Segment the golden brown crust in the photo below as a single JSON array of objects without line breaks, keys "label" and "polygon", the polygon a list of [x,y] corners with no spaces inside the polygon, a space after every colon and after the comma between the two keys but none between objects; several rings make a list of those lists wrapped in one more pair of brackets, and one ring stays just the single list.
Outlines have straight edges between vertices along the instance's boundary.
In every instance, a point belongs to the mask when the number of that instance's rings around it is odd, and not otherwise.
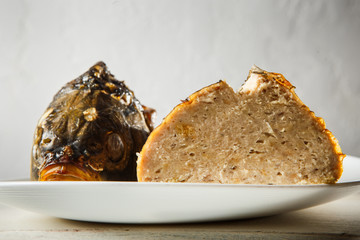
[{"label": "golden brown crust", "polygon": [[259,68],[255,66],[253,66],[251,70],[249,72],[249,76],[253,73],[259,74],[263,75],[263,76],[266,80],[275,81],[286,88],[289,89],[292,94],[294,98],[302,107],[308,111],[308,112],[319,125],[323,130],[326,134],[332,145],[335,153],[338,157],[339,161],[337,167],[338,171],[338,175],[335,181],[339,180],[342,174],[343,170],[343,159],[344,159],[346,155],[342,153],[342,151],[338,141],[335,137],[330,130],[326,129],[326,125],[324,119],[320,117],[317,117],[314,112],[309,109],[301,100],[297,95],[295,92],[295,86],[294,86],[281,74],[280,73],[268,72]]},{"label": "golden brown crust", "polygon": [[[212,159],[224,159],[218,156],[212,155],[205,161],[212,161],[212,163],[207,164],[196,162],[202,159],[201,152],[194,153],[196,157],[196,161],[191,160],[189,156],[192,152],[183,152],[175,157],[170,150],[170,154],[161,156],[161,167],[154,162],[154,158],[158,158],[159,149],[163,148],[164,144],[171,144],[171,141],[164,141],[165,138],[169,139],[169,133],[176,134],[180,131],[182,136],[170,139],[176,139],[175,142],[177,144],[187,138],[188,147],[192,149],[197,149],[199,132],[198,128],[203,130],[202,134],[208,136],[207,128],[202,128],[198,125],[192,122],[193,117],[200,114],[195,110],[214,105],[214,96],[221,98],[222,103],[221,107],[230,104],[229,109],[238,107],[241,111],[236,114],[242,113],[243,109],[236,103],[241,103],[240,98],[246,102],[250,100],[249,97],[261,96],[263,94],[258,91],[262,86],[277,86],[279,92],[284,93],[282,101],[291,99],[291,105],[301,112],[302,116],[307,119],[315,130],[324,141],[327,138],[325,146],[331,153],[324,158],[331,157],[330,165],[326,165],[327,163],[321,163],[322,168],[325,164],[328,170],[332,172],[329,176],[328,172],[321,178],[307,180],[309,169],[303,172],[297,174],[305,176],[298,179],[296,170],[285,174],[290,177],[292,183],[300,184],[319,183],[335,183],[340,177],[342,173],[342,161],[345,156],[342,152],[337,140],[330,131],[326,129],[325,123],[323,119],[316,116],[299,98],[295,93],[294,88],[289,81],[286,80],[282,74],[267,72],[258,68],[251,69],[249,77],[253,72],[262,76],[263,85],[253,82],[248,85],[245,92],[241,88],[239,93],[235,93],[223,80],[219,82],[206,87],[192,94],[187,100],[176,106],[158,127],[151,133],[140,154],[138,160],[137,174],[139,182],[146,181],[156,181],[181,182],[185,181],[192,182],[211,182],[234,183],[257,183],[266,181],[266,175],[272,171],[265,173],[266,169],[255,170],[263,173],[262,180],[246,180],[238,174],[232,175],[232,179],[227,179],[226,174],[238,171],[248,171],[238,166],[244,165],[246,160],[242,158],[233,159],[238,162],[232,162],[233,158],[229,158],[219,164],[211,160]],[[275,151],[271,146],[271,142],[278,142],[276,149],[286,154],[290,149],[291,145],[281,145],[279,140],[271,141],[276,138],[270,138],[269,142],[270,146],[268,154]],[[169,167],[173,162],[170,160],[174,158],[189,165],[175,165],[181,168],[174,170],[174,166],[171,166],[172,170],[168,172]],[[218,169],[223,172],[220,173],[213,169],[209,171],[202,176],[198,176],[203,172],[197,169],[203,169],[209,166],[216,168],[213,164],[218,164]],[[291,156],[301,160],[298,164],[303,164],[302,155],[298,156],[296,152],[292,151]],[[250,150],[249,154],[257,155],[262,153],[260,148],[259,151]],[[189,168],[193,163],[196,169],[194,172],[189,173]],[[272,164],[280,163],[275,159],[283,159],[274,157]],[[278,180],[275,184],[286,184],[286,182]],[[302,123],[301,131],[308,132]],[[161,178],[163,171],[166,172],[167,177]],[[298,133],[293,131],[290,137],[294,136]],[[242,140],[233,145],[237,148],[236,144],[242,144]],[[217,112],[212,118],[219,118]],[[307,163],[310,164],[312,160],[308,158]],[[256,163],[248,163],[252,166],[256,166]],[[261,127],[268,125],[271,130],[271,126],[267,123]],[[284,161],[290,160],[285,156]],[[238,97],[239,100],[231,101]],[[265,100],[265,104],[271,104]],[[271,135],[271,133],[265,132],[265,134]],[[223,141],[220,137],[217,141]],[[266,156],[273,158],[271,154]],[[315,165],[314,171],[318,170]],[[252,90],[257,93],[253,95]],[[299,129],[298,125],[293,127]],[[205,156],[208,153],[202,152]],[[220,133],[216,136],[224,135]],[[260,140],[260,145],[264,143]],[[263,121],[268,121],[271,119],[267,118],[268,119]],[[194,128],[197,132],[194,134]],[[180,155],[186,153],[189,155]],[[224,145],[228,147],[227,152],[230,146]],[[234,167],[230,166],[235,163]],[[283,173],[279,172],[280,176]],[[245,111],[252,111],[250,109]],[[250,135],[243,135],[246,137]],[[236,168],[238,170],[232,171]],[[155,174],[159,171],[161,173]],[[174,172],[176,176],[172,175]],[[257,119],[263,119],[261,117]],[[241,126],[237,126],[239,129]],[[274,131],[280,131],[278,129]],[[190,144],[195,144],[195,146]],[[217,150],[222,151],[222,149]],[[246,158],[243,154],[242,156]],[[201,166],[197,164],[202,164]]]},{"label": "golden brown crust", "polygon": [[190,105],[195,103],[198,98],[202,96],[206,96],[210,92],[215,91],[225,87],[229,87],[225,81],[221,80],[219,82],[212,84],[197,91],[192,94],[185,100],[181,103],[174,107],[174,108],[163,120],[163,122],[152,131],[143,147],[137,162],[137,176],[139,183],[145,180],[142,178],[143,174],[144,168],[146,168],[147,162],[150,159],[144,153],[149,149],[153,141],[162,135],[167,126],[178,113],[183,111]]}]

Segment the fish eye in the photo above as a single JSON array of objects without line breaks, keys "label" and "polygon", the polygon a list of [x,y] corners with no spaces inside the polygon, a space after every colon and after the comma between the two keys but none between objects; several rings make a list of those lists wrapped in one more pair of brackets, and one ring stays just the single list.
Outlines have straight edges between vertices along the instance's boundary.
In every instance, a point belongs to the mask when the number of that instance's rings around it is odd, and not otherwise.
[{"label": "fish eye", "polygon": [[124,150],[125,150],[124,144],[120,136],[119,135],[115,133],[111,133],[108,137],[107,144],[107,149],[112,161],[119,161],[124,154]]}]

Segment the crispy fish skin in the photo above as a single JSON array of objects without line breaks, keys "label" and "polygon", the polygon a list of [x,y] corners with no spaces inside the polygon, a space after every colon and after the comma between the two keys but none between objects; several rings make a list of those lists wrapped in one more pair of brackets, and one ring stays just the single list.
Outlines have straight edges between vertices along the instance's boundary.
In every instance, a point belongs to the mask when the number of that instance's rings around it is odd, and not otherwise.
[{"label": "crispy fish skin", "polygon": [[73,181],[80,180],[101,181],[105,180],[126,181],[136,181],[136,153],[140,151],[152,129],[152,117],[154,109],[143,107],[135,97],[133,92],[121,81],[116,80],[103,62],[99,62],[78,78],[68,83],[57,93],[39,121],[35,131],[31,157],[31,179],[40,181],[61,180],[68,180]]}]

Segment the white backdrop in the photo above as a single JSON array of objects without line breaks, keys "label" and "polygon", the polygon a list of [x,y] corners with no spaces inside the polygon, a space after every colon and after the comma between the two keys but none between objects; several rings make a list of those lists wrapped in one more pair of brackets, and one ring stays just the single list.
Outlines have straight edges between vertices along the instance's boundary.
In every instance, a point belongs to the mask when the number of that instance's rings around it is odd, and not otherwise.
[{"label": "white backdrop", "polygon": [[242,85],[253,63],[268,71],[281,72],[297,89],[297,94],[317,115],[324,118],[328,127],[338,139],[345,154],[360,156],[360,74],[360,1],[292,1],[176,0],[109,0],[59,1],[33,0],[29,1],[7,0],[1,2],[0,15],[0,179],[24,178],[29,176],[30,154],[33,134],[37,121],[60,87],[84,72],[97,61],[103,60],[117,78],[125,81],[142,103],[156,109],[158,113],[157,124],[166,116],[173,107],[193,92],[220,79],[224,79],[237,90]]}]

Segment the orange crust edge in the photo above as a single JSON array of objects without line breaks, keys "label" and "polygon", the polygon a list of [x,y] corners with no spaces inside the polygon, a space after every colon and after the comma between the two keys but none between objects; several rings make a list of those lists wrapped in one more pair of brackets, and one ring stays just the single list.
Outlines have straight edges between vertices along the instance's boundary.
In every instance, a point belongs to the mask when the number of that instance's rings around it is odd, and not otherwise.
[{"label": "orange crust edge", "polygon": [[161,133],[162,129],[166,127],[167,124],[171,122],[172,117],[175,115],[180,111],[195,102],[197,98],[201,97],[209,92],[217,90],[224,87],[228,87],[232,88],[223,80],[218,81],[218,82],[205,87],[191,94],[187,99],[182,101],[183,102],[174,107],[172,111],[163,119],[162,123],[153,130],[150,134],[147,140],[138,156],[137,165],[137,177],[139,182],[144,182],[144,179],[142,177],[143,169],[144,171],[143,166],[147,161],[147,157],[143,154],[150,146],[153,139],[157,137]]},{"label": "orange crust edge", "polygon": [[[343,172],[343,160],[346,155],[342,153],[342,151],[338,141],[332,133],[332,132],[327,129],[325,122],[321,117],[317,117],[314,112],[309,109],[301,100],[294,91],[295,87],[280,73],[269,72],[262,70],[262,72],[256,72],[250,69],[249,76],[253,73],[262,74],[265,79],[275,81],[285,88],[289,89],[292,94],[294,98],[302,107],[306,109],[313,118],[319,125],[323,130],[327,136],[334,149],[335,153],[338,157],[338,161],[336,167],[338,169],[336,179],[334,179],[333,183],[337,182],[340,178]],[[152,131],[138,156],[137,165],[137,177],[139,182],[143,182],[142,174],[144,169],[142,165],[146,164],[147,158],[143,156],[143,152],[147,150],[151,144],[154,138],[156,138],[161,132],[162,128],[170,122],[173,116],[187,106],[191,104],[199,97],[211,91],[219,89],[219,88],[229,86],[224,80],[220,80],[219,82],[212,84],[201,89],[197,91],[192,94],[185,100],[181,103],[174,107],[172,111],[163,119],[163,122]]]},{"label": "orange crust edge", "polygon": [[275,81],[284,87],[290,90],[290,91],[294,97],[294,98],[303,108],[309,112],[309,113],[324,131],[333,147],[335,153],[338,157],[337,169],[339,170],[338,173],[337,177],[334,182],[334,183],[338,181],[340,178],[343,172],[343,160],[346,156],[346,154],[343,154],[340,146],[338,141],[332,133],[331,131],[326,128],[326,125],[324,119],[320,117],[317,117],[314,112],[310,110],[308,106],[305,105],[297,95],[295,92],[295,86],[292,85],[282,74],[273,72],[268,72],[264,70],[261,70],[261,72],[257,72],[250,69],[249,76],[253,73],[260,74],[262,74],[266,80],[270,80]]}]

